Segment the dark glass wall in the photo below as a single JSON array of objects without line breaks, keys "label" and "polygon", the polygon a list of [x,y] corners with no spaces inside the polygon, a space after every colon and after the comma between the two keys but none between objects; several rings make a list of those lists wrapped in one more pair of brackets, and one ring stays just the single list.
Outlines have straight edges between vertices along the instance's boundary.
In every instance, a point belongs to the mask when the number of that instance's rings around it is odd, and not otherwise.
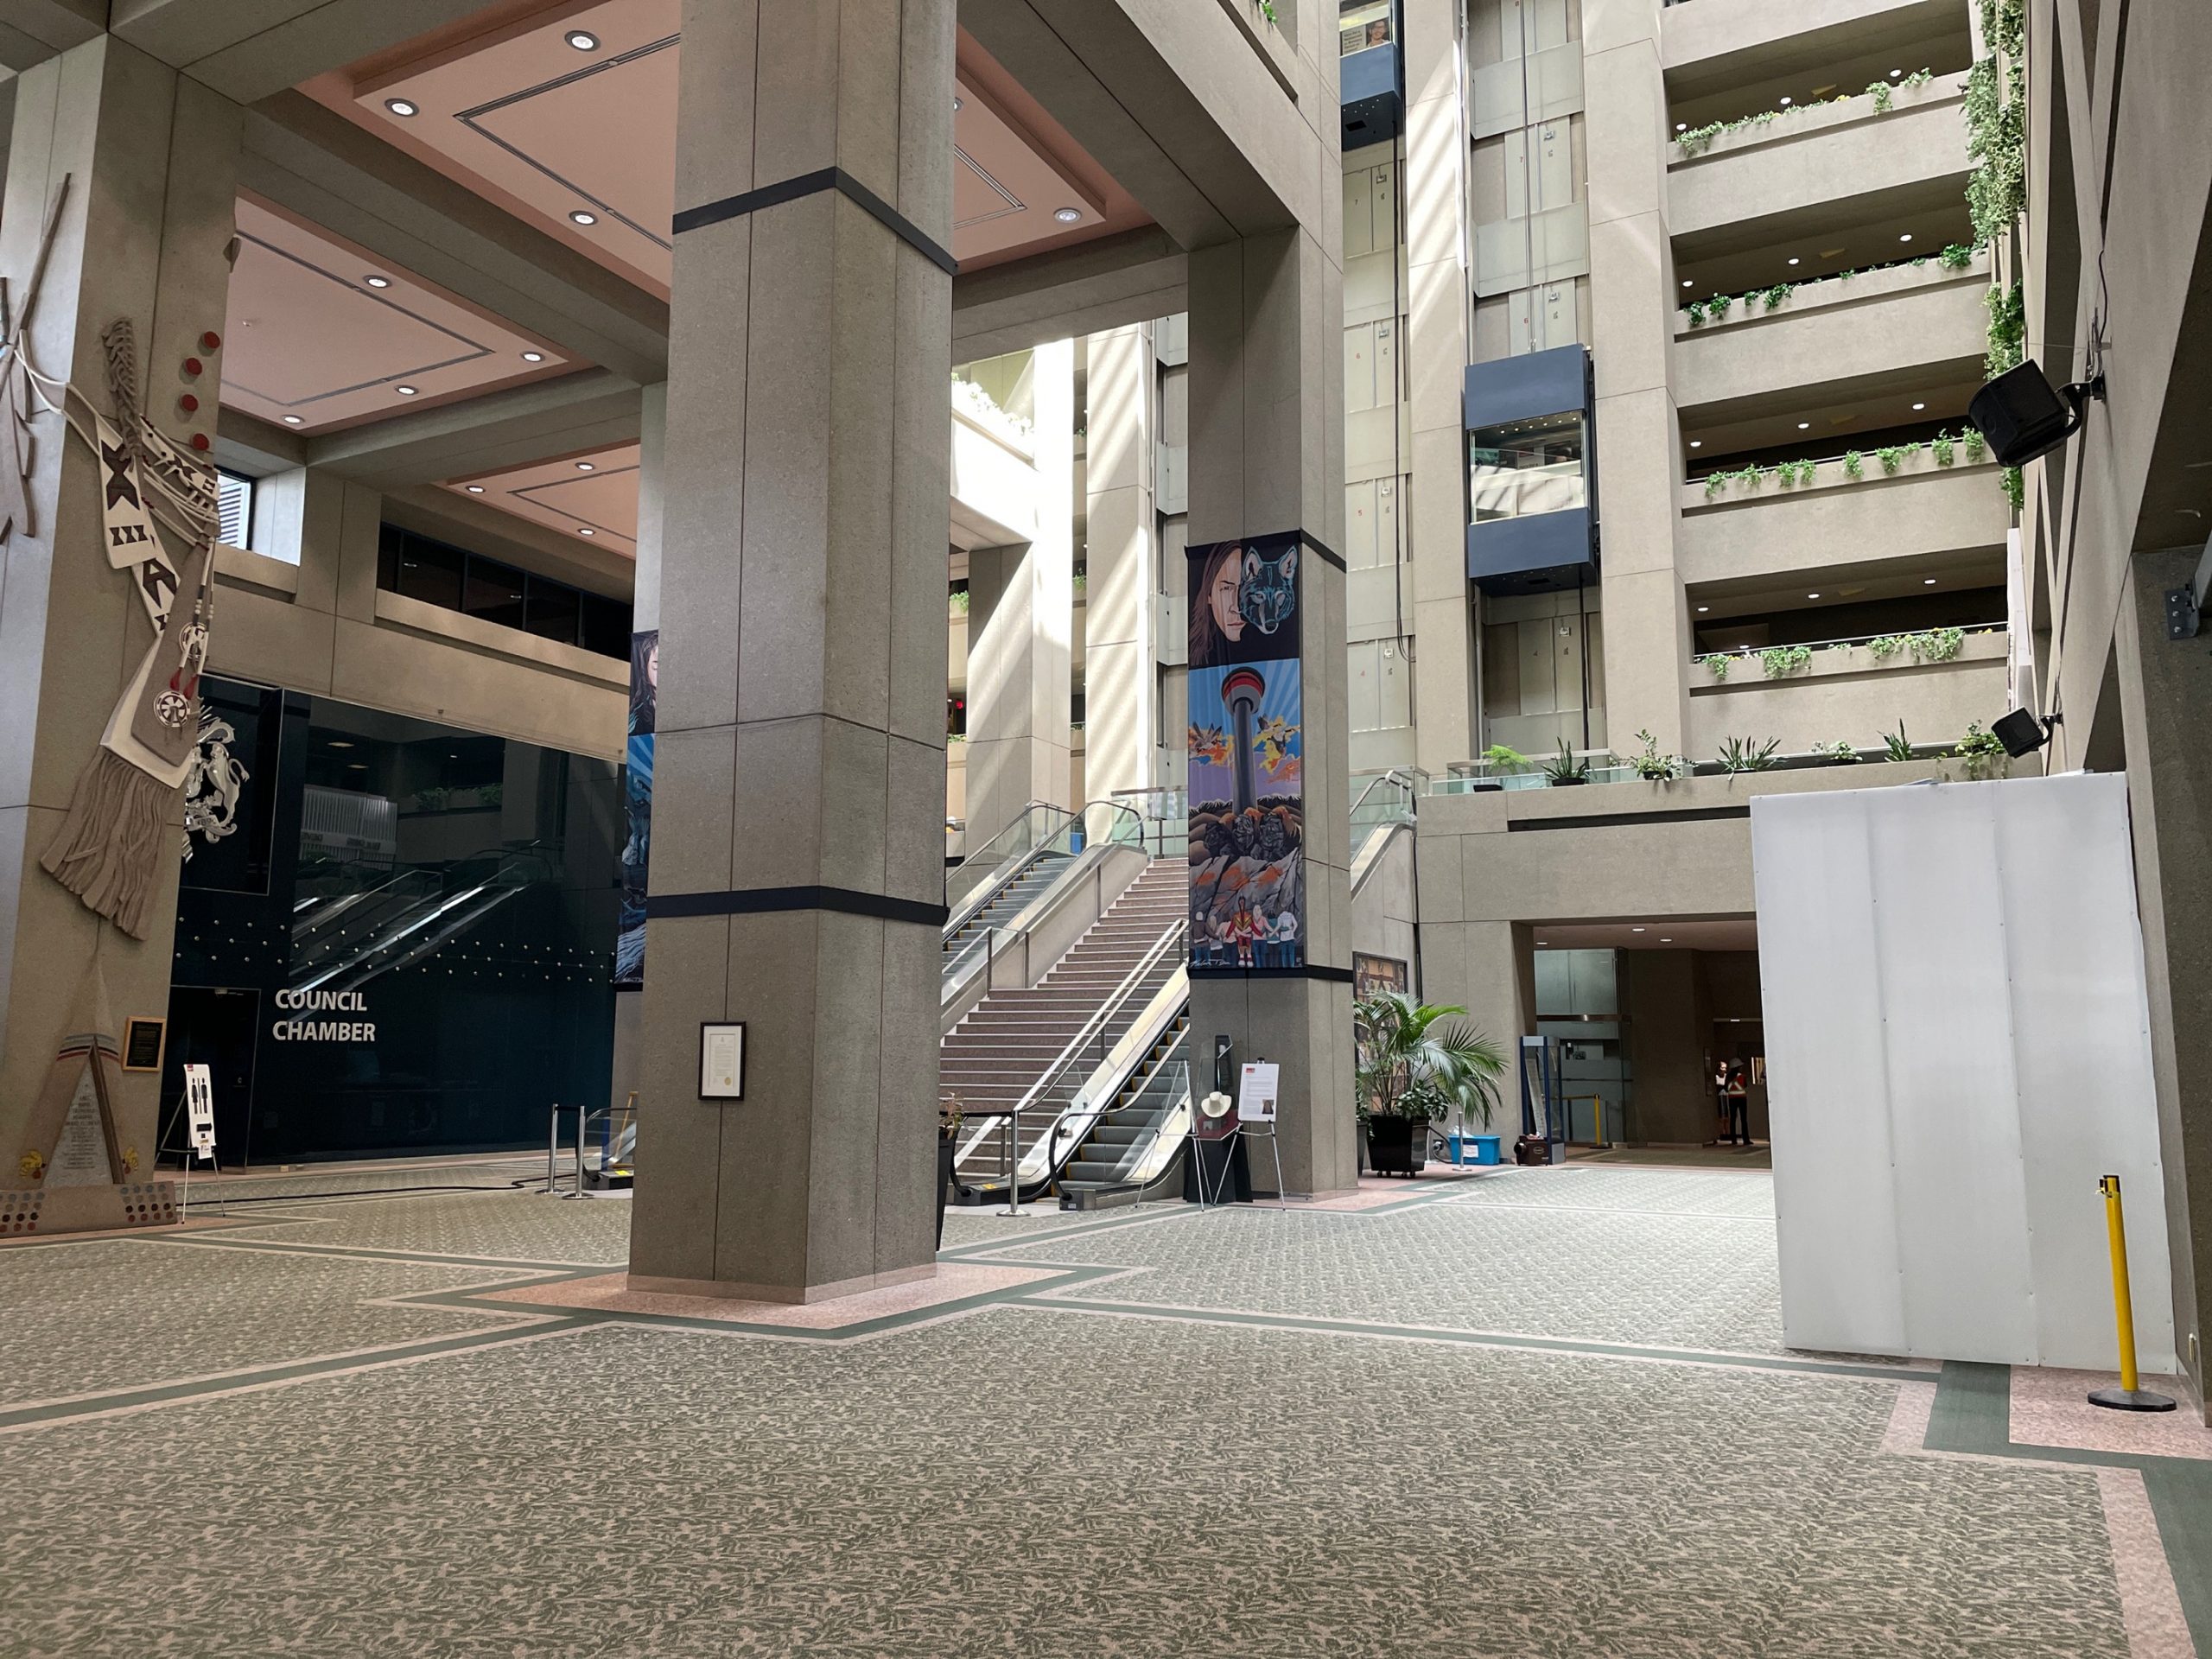
[{"label": "dark glass wall", "polygon": [[238,734],[230,752],[247,769],[231,836],[194,847],[180,898],[166,1111],[181,1096],[181,1063],[199,1058],[215,1066],[219,1149],[225,1165],[542,1145],[550,1103],[603,1103],[611,1075],[613,957],[624,820],[614,764],[313,697],[211,679],[202,683],[209,708]]}]

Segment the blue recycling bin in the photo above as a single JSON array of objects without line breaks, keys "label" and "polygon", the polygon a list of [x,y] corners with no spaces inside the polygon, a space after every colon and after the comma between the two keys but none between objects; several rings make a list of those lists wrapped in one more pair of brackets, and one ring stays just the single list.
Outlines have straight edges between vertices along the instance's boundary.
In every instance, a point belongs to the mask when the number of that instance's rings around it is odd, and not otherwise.
[{"label": "blue recycling bin", "polygon": [[1465,1135],[1454,1133],[1448,1136],[1451,1156],[1455,1166],[1502,1165],[1502,1137],[1492,1135]]}]

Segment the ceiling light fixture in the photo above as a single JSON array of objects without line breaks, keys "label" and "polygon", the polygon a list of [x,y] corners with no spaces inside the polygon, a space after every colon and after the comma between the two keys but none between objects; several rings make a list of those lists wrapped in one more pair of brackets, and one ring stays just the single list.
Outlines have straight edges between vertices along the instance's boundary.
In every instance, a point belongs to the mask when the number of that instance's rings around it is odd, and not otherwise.
[{"label": "ceiling light fixture", "polygon": [[303,423],[303,417],[291,414],[287,414],[283,418],[286,424],[299,425]]},{"label": "ceiling light fixture", "polygon": [[1081,209],[1072,207],[1063,207],[1056,210],[1053,216],[1058,222],[1065,225],[1071,225],[1079,221],[1082,216]]},{"label": "ceiling light fixture", "polygon": [[953,109],[956,113],[960,112],[964,107],[963,99],[957,94],[953,100]]},{"label": "ceiling light fixture", "polygon": [[1697,607],[1699,613],[1706,613],[1709,612],[1709,607],[1701,605]]},{"label": "ceiling light fixture", "polygon": [[587,52],[597,49],[600,44],[598,37],[586,30],[575,29],[567,33],[564,37],[566,43],[575,49]]},{"label": "ceiling light fixture", "polygon": [[1691,289],[1694,285],[1693,281],[1689,279],[1684,279],[1681,285],[1685,289]]},{"label": "ceiling light fixture", "polygon": [[327,741],[326,747],[334,749],[346,750],[356,747],[352,741],[346,740],[331,739]]},{"label": "ceiling light fixture", "polygon": [[576,461],[575,466],[580,472],[589,473],[595,470],[595,463],[586,461]]},{"label": "ceiling light fixture", "polygon": [[385,100],[385,106],[391,114],[403,118],[413,118],[419,113],[419,105],[409,99],[396,98]]},{"label": "ceiling light fixture", "polygon": [[1639,925],[1631,927],[1631,933],[1642,933],[1647,931],[1645,927]]},{"label": "ceiling light fixture", "polygon": [[1791,105],[1792,100],[1789,96],[1784,96],[1778,100],[1781,106],[1787,107]]},{"label": "ceiling light fixture", "polygon": [[395,390],[397,394],[402,396],[411,397],[418,394],[418,388],[410,385],[402,384],[396,386]]},{"label": "ceiling light fixture", "polygon": [[367,275],[364,280],[368,287],[380,289],[389,288],[391,284],[390,278],[378,275]]},{"label": "ceiling light fixture", "polygon": [[1926,407],[1925,402],[1916,402],[1911,406],[1912,410],[1916,412],[1924,410]]},{"label": "ceiling light fixture", "polygon": [[1904,72],[1900,69],[1893,69],[1889,73],[1891,79],[1901,77]]},{"label": "ceiling light fixture", "polygon": [[1810,422],[1801,422],[1797,423],[1797,429],[1802,431],[1809,429]]},{"label": "ceiling light fixture", "polygon": [[467,493],[480,495],[485,493],[485,486],[476,484],[473,484],[466,486]]},{"label": "ceiling light fixture", "polygon": [[581,536],[590,537],[594,535],[595,531],[592,527],[587,526],[579,527],[578,532]]},{"label": "ceiling light fixture", "polygon": [[1821,594],[1816,591],[1807,594],[1807,599],[1816,601],[1821,597]]},{"label": "ceiling light fixture", "polygon": [[1795,267],[1800,264],[1800,258],[1796,257],[1790,257],[1787,262],[1789,266]]},{"label": "ceiling light fixture", "polygon": [[568,216],[572,222],[581,226],[591,226],[598,222],[597,214],[586,210],[579,209],[571,211]]},{"label": "ceiling light fixture", "polygon": [[1688,131],[1688,123],[1678,123],[1675,130],[1679,132]]},{"label": "ceiling light fixture", "polygon": [[1931,577],[1923,579],[1923,585],[1936,585],[1937,578]]},{"label": "ceiling light fixture", "polygon": [[539,363],[544,361],[544,353],[535,351],[525,351],[521,353],[522,360],[531,363]]},{"label": "ceiling light fixture", "polygon": [[1670,944],[1673,942],[1670,937],[1662,936],[1659,942],[1662,944]]},{"label": "ceiling light fixture", "polygon": [[1913,239],[1911,233],[1904,233],[1898,238],[1900,244],[1910,244]]},{"label": "ceiling light fixture", "polygon": [[1702,441],[1690,441],[1688,447],[1694,449],[1702,448]]}]

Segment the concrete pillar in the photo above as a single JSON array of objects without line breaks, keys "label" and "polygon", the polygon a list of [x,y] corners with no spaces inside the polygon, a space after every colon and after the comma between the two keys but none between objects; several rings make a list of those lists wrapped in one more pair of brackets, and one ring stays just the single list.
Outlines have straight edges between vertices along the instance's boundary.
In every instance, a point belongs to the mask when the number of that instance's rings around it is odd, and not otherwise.
[{"label": "concrete pillar", "polygon": [[[1217,1033],[1229,1034],[1241,1058],[1281,1063],[1281,1145],[1285,1186],[1294,1194],[1350,1189],[1357,1182],[1353,1111],[1344,577],[1342,557],[1344,491],[1340,166],[1333,118],[1321,135],[1328,221],[1194,251],[1189,255],[1191,443],[1189,542],[1192,547],[1253,535],[1295,531],[1304,535],[1297,575],[1301,638],[1304,968],[1193,969],[1192,988],[1193,1052],[1211,1056]],[[1273,1185],[1272,1160],[1262,1158],[1255,1182]]]},{"label": "concrete pillar", "polygon": [[[638,524],[633,583],[632,633],[654,632],[659,626],[660,569],[663,535],[667,398],[667,385],[663,382],[645,387],[642,399]],[[625,1108],[632,1091],[643,1094],[644,1008],[641,995],[618,982],[615,1005],[609,1105],[616,1109]]]},{"label": "concrete pillar", "polygon": [[[237,105],[110,35],[41,62],[16,78],[0,254],[18,321],[47,211],[67,175],[69,186],[26,345],[41,372],[72,382],[95,409],[110,410],[100,335],[118,318],[135,324],[142,408],[174,443],[213,433],[222,353],[202,347],[201,334],[224,328],[241,119]],[[175,857],[166,858],[144,940],[130,938],[85,906],[38,866],[125,683],[152,643],[150,626],[128,574],[111,568],[104,553],[101,473],[95,455],[54,413],[32,416],[27,486],[33,525],[16,524],[0,552],[0,690],[10,716],[0,730],[0,1183],[16,1186],[27,1122],[90,969],[98,962],[114,1020],[167,1014],[177,878]],[[140,1176],[151,1173],[159,1077],[125,1072],[116,1110],[118,1147]],[[180,368],[189,355],[203,361],[196,379]],[[179,402],[188,391],[199,401],[189,416]],[[181,803],[170,805],[181,835]]]},{"label": "concrete pillar", "polygon": [[1402,166],[1406,202],[1412,469],[1409,530],[1416,650],[1414,658],[1416,765],[1437,776],[1478,752],[1478,675],[1471,586],[1466,576],[1466,458],[1462,408],[1464,370],[1471,357],[1467,332],[1470,274],[1465,268],[1466,121],[1461,97],[1456,17],[1467,0],[1405,0],[1403,47],[1407,94],[1407,149]]},{"label": "concrete pillar", "polygon": [[[944,726],[954,9],[944,0],[892,0],[861,9],[824,0],[690,0],[684,10],[661,569],[661,665],[645,1007],[645,1091],[631,1258],[633,1285],[710,1294],[805,1301],[933,1274]],[[701,1025],[746,1024],[742,1102],[701,1100]]]},{"label": "concrete pillar", "polygon": [[1062,340],[1035,348],[1032,374],[1038,512],[1038,537],[1030,543],[973,550],[969,556],[969,582],[966,810],[970,847],[980,846],[1011,823],[1032,800],[1075,805],[1071,801],[1070,699],[1071,687],[1073,344]]},{"label": "concrete pillar", "polygon": [[1155,780],[1157,740],[1157,519],[1154,485],[1155,356],[1150,325],[1138,325],[1090,336],[1087,388],[1087,581],[1085,630],[1086,794],[1103,799],[1117,790],[1149,788]]},{"label": "concrete pillar", "polygon": [[2126,738],[2126,759],[2165,1194],[2177,1338],[2198,1407],[2209,1406],[2204,1338],[2212,1324],[2212,1030],[2201,1012],[2212,1003],[2212,817],[2203,800],[2207,778],[2212,778],[2212,677],[2207,677],[2206,639],[2177,643],[2165,638],[2165,594],[2190,582],[2202,550],[2192,548],[2138,555],[2125,568],[2113,650]]},{"label": "concrete pillar", "polygon": [[1659,51],[1659,0],[1588,0],[1584,10],[1595,412],[1608,730],[1615,739],[1648,727],[1663,753],[1684,752],[1688,723],[1688,619],[1675,553],[1677,482],[1682,475],[1681,437],[1669,377],[1675,284],[1666,210],[1667,103]]}]

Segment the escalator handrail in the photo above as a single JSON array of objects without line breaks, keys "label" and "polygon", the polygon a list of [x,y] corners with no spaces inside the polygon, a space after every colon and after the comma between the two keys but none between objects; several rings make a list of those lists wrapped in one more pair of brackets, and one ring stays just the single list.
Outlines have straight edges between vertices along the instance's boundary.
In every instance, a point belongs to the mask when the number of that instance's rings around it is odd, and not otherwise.
[{"label": "escalator handrail", "polygon": [[[1103,1121],[1131,1108],[1097,1104],[1080,1095],[1062,1109],[1039,1143],[1050,1148],[1046,1161],[1045,1179],[1055,1178],[1073,1159]],[[1132,1089],[1128,1082],[1141,1068],[1130,1067],[1107,1100],[1128,1092],[1133,1101],[1141,1099],[1167,1067],[1188,1062],[1176,1058],[1184,1052],[1188,1038],[1186,1031],[1166,1046]],[[1182,996],[1167,1017],[1166,1027],[1154,1033],[1154,1042],[1188,1011],[1187,984]],[[1075,1130],[1065,1134],[1065,1153],[1059,1149],[1065,1128],[1072,1118],[1084,1120]]]},{"label": "escalator handrail", "polygon": [[949,877],[974,864],[1018,829],[1033,829],[1034,815],[1045,812],[1054,820],[1041,836],[1036,836],[1027,850],[1015,856],[964,899],[957,911],[949,917],[942,933],[946,939],[952,937],[990,904],[1007,886],[1031,866],[1075,815],[1054,803],[1034,800],[1027,803],[1014,819],[947,872]]}]

